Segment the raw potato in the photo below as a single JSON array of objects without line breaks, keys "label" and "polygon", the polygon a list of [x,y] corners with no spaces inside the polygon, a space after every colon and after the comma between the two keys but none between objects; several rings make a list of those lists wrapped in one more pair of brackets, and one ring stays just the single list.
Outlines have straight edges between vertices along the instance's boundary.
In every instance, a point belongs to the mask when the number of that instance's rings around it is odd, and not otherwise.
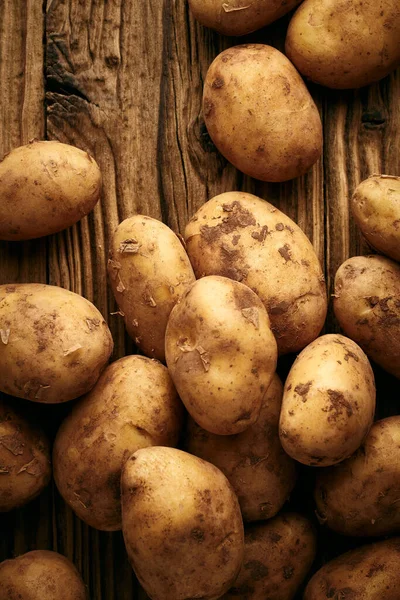
[{"label": "raw potato", "polygon": [[94,305],[83,297],[59,287],[33,283],[0,285],[0,390],[11,395],[42,403],[59,403],[74,399],[90,390],[94,385],[112,353],[113,343],[110,331],[101,314]]},{"label": "raw potato", "polygon": [[271,182],[280,182],[295,178],[307,172],[322,154],[322,126],[318,110],[301,77],[287,58],[273,47],[260,44],[248,44],[229,48],[217,56],[209,68],[205,81],[203,99],[203,113],[208,132],[217,148],[237,169],[254,178]]},{"label": "raw potato", "polygon": [[334,307],[335,315],[346,335],[358,343],[370,358],[387,371],[400,379],[400,265],[384,257],[374,255],[351,258],[340,266],[335,277]]},{"label": "raw potato", "polygon": [[0,512],[6,512],[19,507],[31,501],[48,485],[51,475],[50,452],[50,444],[44,433],[0,398]]},{"label": "raw potato", "polygon": [[44,236],[61,231],[80,220],[92,210],[99,199],[101,190],[101,173],[98,165],[90,154],[75,147],[55,141],[33,141],[27,145],[16,148],[4,157],[0,164],[0,240],[25,240]]},{"label": "raw potato", "polygon": [[29,552],[11,560],[0,563],[0,600],[88,600],[87,590],[75,566],[65,557],[55,552],[44,550],[38,550]]},{"label": "raw potato", "polygon": [[360,446],[368,433],[373,422],[375,407],[375,388],[373,371],[367,358],[361,349],[352,340],[337,334],[327,334],[317,339],[302,351],[292,366],[285,384],[280,421],[280,436],[283,447],[288,454],[301,463],[312,466],[327,466],[335,464],[351,456]]},{"label": "raw potato", "polygon": [[361,183],[354,192],[351,205],[353,216],[369,244],[378,251],[395,260],[400,261],[400,177],[385,175],[373,175]]},{"label": "raw potato", "polygon": [[122,465],[136,450],[151,445],[177,445],[183,417],[183,409],[166,367],[154,360],[139,356],[127,356],[108,366],[90,393],[80,400],[59,428],[54,447],[54,475],[57,486],[64,499],[84,522],[97,529],[110,531],[121,529],[120,484]]},{"label": "raw potato", "polygon": [[353,456],[335,467],[322,470],[318,475],[315,493],[315,499],[320,520],[333,530],[348,536],[382,536],[400,532],[400,416],[393,416],[374,423],[364,443]]},{"label": "raw potato", "polygon": [[278,425],[283,392],[281,380],[275,374],[263,401],[261,411],[257,421],[243,432],[233,436],[220,436],[207,432],[196,424],[193,420],[189,419],[186,437],[186,447],[187,451],[215,465],[226,475],[238,497],[244,521],[253,521],[272,518],[282,507],[296,483],[296,463],[283,451],[279,438]]},{"label": "raw potato", "polygon": [[197,278],[207,275],[220,275],[242,282],[255,291],[264,304],[270,317],[272,330],[276,338],[280,355],[299,351],[316,338],[323,327],[327,310],[327,299],[324,279],[318,259],[309,240],[299,227],[286,215],[264,200],[243,192],[228,192],[215,197],[202,206],[186,227],[185,238],[190,259]]},{"label": "raw potato", "polygon": [[277,356],[277,345],[271,330],[268,315],[261,301],[253,291],[241,283],[222,277],[213,276],[203,278],[196,282],[171,312],[166,333],[166,357],[168,368],[179,395],[193,419],[206,430],[219,435],[229,435],[242,432],[255,422],[259,415],[263,398],[271,382],[276,368]]},{"label": "raw potato", "polygon": [[181,241],[166,225],[159,221],[143,215],[135,215],[121,223],[116,230],[111,243],[108,270],[112,289],[119,307],[123,315],[128,333],[143,353],[161,361],[165,360],[164,340],[166,327],[169,315],[172,309],[195,279],[191,265]]},{"label": "raw potato", "polygon": [[192,599],[215,600],[225,593],[236,579],[243,560],[244,542],[243,524],[237,499],[225,476],[213,465],[179,450],[161,447],[151,447],[139,450],[127,461],[123,470],[121,484],[123,533],[128,556],[141,585],[152,600],[187,600]]},{"label": "raw potato", "polygon": [[306,576],[313,562],[316,551],[316,535],[310,522],[305,517],[292,513],[280,515],[265,523],[257,523],[245,528],[245,547],[243,565],[238,577],[231,589],[223,596],[223,600],[292,600]]},{"label": "raw potato", "polygon": [[360,547],[344,554],[324,565],[311,579],[304,594],[303,600],[398,600],[399,596],[400,576],[399,564],[400,558],[400,537]]},{"label": "raw potato", "polygon": [[315,82],[328,87],[341,89],[362,87],[382,79],[400,64],[400,9],[398,0],[305,0],[299,7],[291,20],[287,34],[285,50],[288,57],[303,75]]}]

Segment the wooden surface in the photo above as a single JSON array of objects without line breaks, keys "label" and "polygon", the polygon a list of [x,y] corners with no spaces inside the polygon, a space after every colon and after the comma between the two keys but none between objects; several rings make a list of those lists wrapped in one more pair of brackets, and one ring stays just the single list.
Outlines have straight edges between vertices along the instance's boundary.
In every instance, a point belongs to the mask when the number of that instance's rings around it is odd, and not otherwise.
[{"label": "wooden surface", "polygon": [[[330,291],[335,270],[347,257],[369,251],[348,214],[348,198],[357,183],[374,172],[400,175],[400,74],[399,70],[378,84],[358,91],[337,92],[309,86],[323,118],[325,147],[323,158],[305,177],[280,185],[257,182],[239,173],[218,154],[207,134],[201,114],[202,84],[209,64],[220,50],[243,41],[224,38],[196,24],[190,16],[186,0],[46,0],[0,0],[0,155],[33,138],[57,139],[90,150],[99,162],[105,180],[102,201],[88,218],[61,234],[26,243],[0,243],[0,283],[36,281],[59,285],[82,294],[95,303],[110,323],[115,342],[115,359],[134,350],[118,316],[109,316],[116,308],[106,280],[106,262],[109,239],[119,221],[138,211],[162,219],[176,231],[182,231],[189,216],[209,198],[218,193],[238,189],[253,192],[270,201],[296,221],[313,242],[325,270]],[[51,486],[41,497],[23,509],[0,517],[0,560],[36,548],[56,549],[75,561],[89,587],[91,599],[104,600],[144,598],[126,561],[121,535],[95,532],[76,519]],[[400,384],[377,369],[379,416],[396,413]],[[288,18],[243,39],[267,43],[282,49]],[[68,407],[40,407],[36,410],[52,436]],[[339,330],[330,311],[326,330]],[[321,545],[319,559],[330,551]],[[288,358],[280,368],[283,373],[289,364]]]}]

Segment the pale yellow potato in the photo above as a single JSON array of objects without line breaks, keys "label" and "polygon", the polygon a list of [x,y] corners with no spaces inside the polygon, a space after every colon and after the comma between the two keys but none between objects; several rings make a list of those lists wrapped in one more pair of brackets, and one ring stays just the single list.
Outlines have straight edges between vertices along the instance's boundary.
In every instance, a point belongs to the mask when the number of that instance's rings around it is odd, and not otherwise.
[{"label": "pale yellow potato", "polygon": [[264,396],[271,382],[276,368],[277,348],[267,312],[258,296],[249,287],[225,277],[211,276],[198,280],[172,310],[166,331],[165,346],[167,365],[179,395],[193,419],[203,428],[218,435],[229,435],[242,432],[254,423],[258,418]]},{"label": "pale yellow potato", "polygon": [[121,222],[113,236],[109,252],[108,271],[111,286],[118,305],[123,314],[127,332],[144,354],[165,362],[165,352],[164,347],[165,331],[169,315],[172,309],[195,279],[191,265],[182,243],[172,230],[160,221],[141,215],[136,215]]},{"label": "pale yellow potato", "polygon": [[214,197],[200,208],[187,225],[185,235],[188,253],[197,279],[206,275],[221,275],[241,282],[249,286],[262,300],[270,317],[272,330],[276,338],[280,355],[299,351],[316,338],[324,325],[327,309],[327,298],[324,278],[318,258],[309,240],[297,224],[271,204],[253,195],[242,192],[229,192]]},{"label": "pale yellow potato", "polygon": [[65,229],[84,217],[93,209],[100,197],[102,180],[99,166],[91,155],[75,147],[55,141],[33,141],[27,145],[16,148],[6,155],[0,163],[0,240],[24,240],[45,236]]},{"label": "pale yellow potato", "polygon": [[262,403],[260,414],[256,422],[242,433],[228,436],[215,435],[206,431],[189,418],[185,441],[185,450],[215,465],[226,475],[238,497],[244,521],[254,521],[271,518],[280,510],[288,498],[295,484],[297,475],[295,462],[283,451],[279,438],[278,426],[283,390],[279,377],[275,374]]},{"label": "pale yellow potato", "polygon": [[0,391],[36,402],[47,403],[58,403],[72,400],[87,392],[93,387],[105,366],[113,350],[113,343],[110,331],[102,315],[93,304],[81,296],[59,287],[33,283],[0,285]]},{"label": "pale yellow potato", "polygon": [[362,87],[382,79],[400,64],[400,8],[398,0],[305,0],[296,11],[290,22],[286,38],[285,51],[288,57],[303,76],[315,82],[328,87],[341,89]]},{"label": "pale yellow potato", "polygon": [[376,396],[373,372],[367,357],[358,345],[351,340],[339,334],[327,334],[317,339],[304,349],[297,358],[292,367],[285,383],[280,420],[280,437],[283,448],[288,454],[301,463],[312,466],[327,466],[335,464],[351,456],[361,445],[368,433],[373,422]]},{"label": "pale yellow potato", "polygon": [[229,48],[217,56],[209,68],[205,81],[203,95],[203,113],[208,132],[215,145],[224,157],[245,174],[262,181],[281,182],[295,178],[307,172],[322,154],[322,127],[319,112],[300,75],[286,57],[273,47],[261,44],[246,44]]},{"label": "pale yellow potato", "polygon": [[123,464],[136,450],[152,445],[175,446],[178,442],[183,416],[183,409],[166,367],[157,361],[145,357],[132,355],[120,359],[107,367],[90,393],[79,401],[61,425],[55,441],[53,457],[55,482],[60,493],[81,520],[95,528],[108,531],[121,529],[120,482]]},{"label": "pale yellow potato", "polygon": [[244,544],[243,524],[237,499],[229,483],[221,471],[209,463],[180,450],[162,447],[150,447],[137,451],[125,464],[121,480],[123,533],[128,557],[140,583],[152,600],[184,600],[193,599],[215,600],[225,593],[237,577],[243,560]]},{"label": "pale yellow potato", "polygon": [[340,266],[335,276],[334,309],[335,315],[345,334],[356,342],[364,351],[367,355],[384,369],[400,379],[400,264],[382,256],[372,255],[351,258]]}]

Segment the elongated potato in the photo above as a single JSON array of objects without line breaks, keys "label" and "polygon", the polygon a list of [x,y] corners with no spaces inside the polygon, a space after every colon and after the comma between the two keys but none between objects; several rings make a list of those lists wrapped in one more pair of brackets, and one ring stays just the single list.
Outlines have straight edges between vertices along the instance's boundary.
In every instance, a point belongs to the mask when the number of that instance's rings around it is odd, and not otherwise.
[{"label": "elongated potato", "polygon": [[164,343],[166,327],[169,315],[172,309],[195,279],[188,257],[178,237],[165,225],[161,222],[143,215],[136,215],[120,223],[114,234],[109,252],[108,270],[111,286],[118,305],[123,314],[128,333],[145,355],[165,361]]},{"label": "elongated potato", "polygon": [[108,327],[101,314],[94,305],[83,297],[59,287],[42,284],[29,283],[24,284],[0,285],[0,390],[11,395],[42,403],[59,403],[73,399],[89,391],[94,385],[105,366],[113,350],[113,341]]},{"label": "elongated potato", "polygon": [[160,447],[152,447],[139,450],[126,462],[121,478],[123,534],[129,559],[141,584],[152,600],[183,600],[194,599],[215,600],[228,590],[236,578],[242,564],[244,548],[244,531],[238,501],[227,479],[215,466],[179,450]]},{"label": "elongated potato", "polygon": [[280,421],[280,437],[282,445],[286,452],[301,463],[321,467],[335,464],[351,456],[360,446],[368,433],[373,422],[375,407],[375,388],[373,371],[367,358],[361,349],[353,341],[338,334],[327,334],[314,341],[302,351],[291,368],[285,384]]}]

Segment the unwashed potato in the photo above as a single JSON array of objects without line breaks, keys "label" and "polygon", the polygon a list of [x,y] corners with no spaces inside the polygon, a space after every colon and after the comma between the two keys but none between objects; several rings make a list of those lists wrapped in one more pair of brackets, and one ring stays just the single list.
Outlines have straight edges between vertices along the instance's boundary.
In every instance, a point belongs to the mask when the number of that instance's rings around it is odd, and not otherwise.
[{"label": "unwashed potato", "polygon": [[302,463],[312,466],[327,466],[335,464],[351,456],[360,446],[368,433],[373,422],[375,407],[375,388],[373,372],[368,359],[360,347],[351,340],[338,334],[327,334],[314,341],[301,352],[292,366],[285,384],[280,421],[280,437],[283,448],[292,457]]},{"label": "unwashed potato", "polygon": [[303,600],[399,600],[400,572],[399,566],[400,556],[400,538],[394,538],[369,545],[365,545],[350,551],[327,563],[314,575],[308,584],[304,594]]},{"label": "unwashed potato", "polygon": [[55,552],[43,550],[35,550],[9,560],[0,563],[0,600],[88,600],[87,590],[75,566],[65,557]]},{"label": "unwashed potato", "polygon": [[109,254],[108,271],[112,289],[119,307],[122,312],[128,333],[145,355],[165,361],[164,345],[165,331],[169,315],[172,309],[195,279],[191,265],[181,241],[166,225],[159,221],[143,215],[136,215],[123,221],[116,230],[112,240]]},{"label": "unwashed potato", "polygon": [[351,204],[353,216],[369,244],[378,251],[395,260],[400,261],[400,177],[385,175],[373,175],[359,184],[353,195]]},{"label": "unwashed potato", "polygon": [[283,451],[279,438],[278,425],[282,399],[282,384],[278,376],[274,375],[273,379],[263,400],[260,414],[256,422],[242,433],[229,436],[221,436],[210,433],[200,427],[190,418],[188,422],[185,448],[191,453],[217,466],[226,476],[237,494],[244,520],[251,521],[271,518],[279,511],[287,499],[296,482],[296,463]]},{"label": "unwashed potato", "polygon": [[51,475],[50,452],[50,445],[45,433],[0,398],[0,512],[6,512],[23,505],[35,498],[49,483]]},{"label": "unwashed potato", "polygon": [[203,114],[209,135],[220,153],[243,173],[260,180],[272,182],[280,182],[295,178],[307,172],[322,154],[322,126],[318,110],[301,77],[287,58],[273,47],[261,44],[247,44],[229,48],[217,56],[209,68],[204,85],[203,102]]},{"label": "unwashed potato", "polygon": [[94,528],[111,531],[121,529],[120,484],[122,465],[137,449],[152,445],[177,445],[183,416],[183,409],[166,367],[154,360],[139,356],[127,356],[108,366],[90,393],[82,398],[62,424],[57,434],[54,447],[54,475],[57,486],[64,499],[81,519]]},{"label": "unwashed potato", "polygon": [[0,285],[0,390],[11,395],[42,403],[59,403],[73,399],[87,392],[92,388],[106,364],[113,349],[113,343],[110,331],[101,314],[93,304],[81,296],[59,287],[33,283]]},{"label": "unwashed potato", "polygon": [[326,288],[320,264],[310,241],[298,226],[288,217],[269,203],[253,195],[241,192],[228,192],[215,197],[202,206],[192,218],[185,230],[185,237],[188,253],[197,279],[206,275],[221,275],[241,282],[253,289],[265,305],[271,321],[271,327],[277,341],[279,354],[299,351],[316,338],[323,327],[327,310]]},{"label": "unwashed potato", "polygon": [[255,422],[259,415],[263,398],[271,382],[276,368],[277,348],[267,312],[258,296],[245,285],[224,277],[213,276],[203,278],[196,282],[172,310],[166,331],[165,346],[167,365],[179,395],[193,419],[206,430],[219,435],[229,435],[242,432]]},{"label": "unwashed potato", "polygon": [[318,473],[315,492],[315,499],[320,520],[330,528],[342,534],[350,536],[381,536],[400,532],[400,492],[399,488],[400,476],[400,416],[393,416],[374,423],[364,443],[356,453],[347,460],[334,467],[325,469]]},{"label": "unwashed potato", "polygon": [[179,450],[161,447],[150,447],[137,451],[125,464],[121,480],[123,533],[128,556],[140,583],[152,600],[186,600],[193,599],[215,600],[225,593],[237,577],[243,560],[244,544],[243,524],[237,499],[227,479],[216,467],[198,458]]},{"label": "unwashed potato", "polygon": [[287,55],[301,74],[315,82],[331,88],[345,89],[362,87],[382,79],[400,64],[400,9],[398,0],[305,0],[299,7],[291,20],[287,34],[285,49]]},{"label": "unwashed potato", "polygon": [[71,226],[91,211],[99,199],[101,190],[101,173],[98,165],[90,154],[72,146],[55,141],[33,141],[27,145],[16,148],[4,157],[0,164],[0,240],[25,240],[51,234]]},{"label": "unwashed potato", "polygon": [[387,371],[400,379],[400,265],[393,261],[380,255],[352,257],[340,266],[335,276],[334,309],[335,315],[345,334],[358,343],[368,356]]}]

